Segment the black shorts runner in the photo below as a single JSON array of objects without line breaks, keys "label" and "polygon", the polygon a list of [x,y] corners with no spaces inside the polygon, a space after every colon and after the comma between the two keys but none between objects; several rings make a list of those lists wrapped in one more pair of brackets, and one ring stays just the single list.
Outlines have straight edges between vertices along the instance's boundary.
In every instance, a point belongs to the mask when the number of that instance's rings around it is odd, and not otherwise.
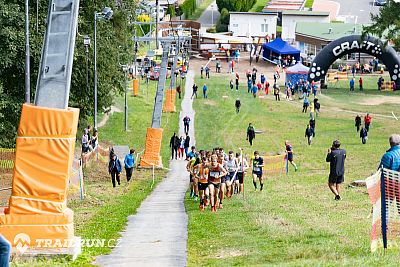
[{"label": "black shorts runner", "polygon": [[206,190],[208,186],[208,183],[198,183],[198,190]]},{"label": "black shorts runner", "polygon": [[231,181],[232,183],[233,181],[233,177],[235,176],[235,172],[230,172],[226,175],[225,182]]},{"label": "black shorts runner", "polygon": [[193,182],[193,175],[191,173],[190,175],[189,179],[190,177],[190,182]]},{"label": "black shorts runner", "polygon": [[238,179],[240,184],[243,184],[244,178],[243,180],[244,176],[244,173],[242,172],[238,172],[236,176],[236,179]]},{"label": "black shorts runner", "polygon": [[220,187],[220,183],[214,183],[210,182],[209,185],[211,184],[217,189],[221,188]]},{"label": "black shorts runner", "polygon": [[330,175],[329,178],[329,183],[336,184],[340,184],[344,182],[344,176],[342,175],[338,176],[334,175]]},{"label": "black shorts runner", "polygon": [[257,175],[258,178],[262,178],[262,171],[253,171],[253,176],[254,174]]}]

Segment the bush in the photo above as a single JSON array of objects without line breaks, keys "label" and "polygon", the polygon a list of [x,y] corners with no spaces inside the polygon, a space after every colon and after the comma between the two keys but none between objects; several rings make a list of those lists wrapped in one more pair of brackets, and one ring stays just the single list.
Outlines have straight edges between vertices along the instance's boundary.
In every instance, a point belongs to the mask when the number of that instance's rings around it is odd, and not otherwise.
[{"label": "bush", "polygon": [[221,14],[216,26],[216,31],[219,32],[226,32],[228,31],[229,19],[229,11],[225,8],[224,7],[221,11]]},{"label": "bush", "polygon": [[167,14],[169,14],[171,18],[175,17],[175,9],[173,5],[168,5],[167,10]]},{"label": "bush", "polygon": [[216,0],[217,6],[221,13],[222,11],[222,9],[226,8],[228,11],[245,12],[249,11],[253,6],[256,2],[256,0]]},{"label": "bush", "polygon": [[228,30],[228,25],[226,24],[221,24],[221,21],[219,20],[216,25],[216,32],[227,32]]},{"label": "bush", "polygon": [[196,8],[196,0],[185,0],[183,4],[180,7],[180,8],[185,16],[185,19],[189,17],[192,13],[193,14]]}]

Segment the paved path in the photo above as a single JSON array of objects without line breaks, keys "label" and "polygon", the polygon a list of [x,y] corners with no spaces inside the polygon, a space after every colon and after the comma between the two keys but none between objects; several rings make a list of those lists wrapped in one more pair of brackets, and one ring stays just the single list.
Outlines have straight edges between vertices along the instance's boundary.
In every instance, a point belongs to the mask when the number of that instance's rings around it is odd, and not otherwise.
[{"label": "paved path", "polygon": [[[97,257],[95,264],[102,266],[171,266],[177,267],[186,266],[186,254],[187,228],[188,220],[183,201],[188,185],[189,181],[186,170],[186,161],[182,160],[174,160],[169,162],[171,170],[166,177],[142,203],[136,214],[128,217],[128,223],[125,230],[121,234],[122,236],[120,246],[114,249],[110,254]],[[192,108],[191,91],[194,76],[193,72],[189,72],[186,78],[186,88],[190,89],[185,91],[184,99],[182,102],[182,111],[180,115],[180,133],[183,134],[183,125],[182,118],[187,115],[191,116],[191,125],[189,133],[193,145],[195,143],[194,136],[194,112]],[[164,136],[164,138],[169,138],[169,136]]]},{"label": "paved path", "polygon": [[339,16],[349,17],[353,17],[354,19],[350,19],[349,22],[357,23],[361,24],[366,23],[371,23],[370,13],[376,14],[379,13],[379,7],[373,5],[373,0],[333,0],[336,2],[340,4]]},{"label": "paved path", "polygon": [[207,7],[207,8],[202,14],[197,21],[197,22],[201,23],[201,28],[207,28],[212,27],[212,24],[216,25],[217,22],[220,16],[220,14],[218,11],[218,10],[215,0],[211,5]]}]

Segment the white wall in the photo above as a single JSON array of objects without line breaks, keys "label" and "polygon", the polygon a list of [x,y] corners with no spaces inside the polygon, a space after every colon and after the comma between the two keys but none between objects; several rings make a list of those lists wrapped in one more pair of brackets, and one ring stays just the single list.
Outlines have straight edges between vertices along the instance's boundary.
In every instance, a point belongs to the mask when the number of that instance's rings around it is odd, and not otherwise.
[{"label": "white wall", "polygon": [[[265,36],[268,34],[270,37],[273,33],[276,36],[277,15],[269,15],[265,14],[261,15],[257,15],[249,13],[241,14],[234,14],[230,13],[230,19],[229,30],[233,32],[233,36],[243,36],[247,37],[256,36]],[[267,24],[267,31],[263,33],[261,24]]]},{"label": "white wall", "polygon": [[296,15],[287,15],[283,14],[282,17],[282,39],[286,41],[294,41],[295,39],[296,22],[306,22],[325,23],[330,23],[329,16],[318,16]]}]

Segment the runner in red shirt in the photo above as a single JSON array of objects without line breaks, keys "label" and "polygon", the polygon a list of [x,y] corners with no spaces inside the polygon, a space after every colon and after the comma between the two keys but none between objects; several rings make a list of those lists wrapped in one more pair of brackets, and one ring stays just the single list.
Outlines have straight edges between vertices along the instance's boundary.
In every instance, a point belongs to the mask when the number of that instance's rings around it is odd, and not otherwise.
[{"label": "runner in red shirt", "polygon": [[368,132],[369,130],[369,128],[372,121],[372,118],[369,114],[368,112],[364,118],[365,127]]}]

